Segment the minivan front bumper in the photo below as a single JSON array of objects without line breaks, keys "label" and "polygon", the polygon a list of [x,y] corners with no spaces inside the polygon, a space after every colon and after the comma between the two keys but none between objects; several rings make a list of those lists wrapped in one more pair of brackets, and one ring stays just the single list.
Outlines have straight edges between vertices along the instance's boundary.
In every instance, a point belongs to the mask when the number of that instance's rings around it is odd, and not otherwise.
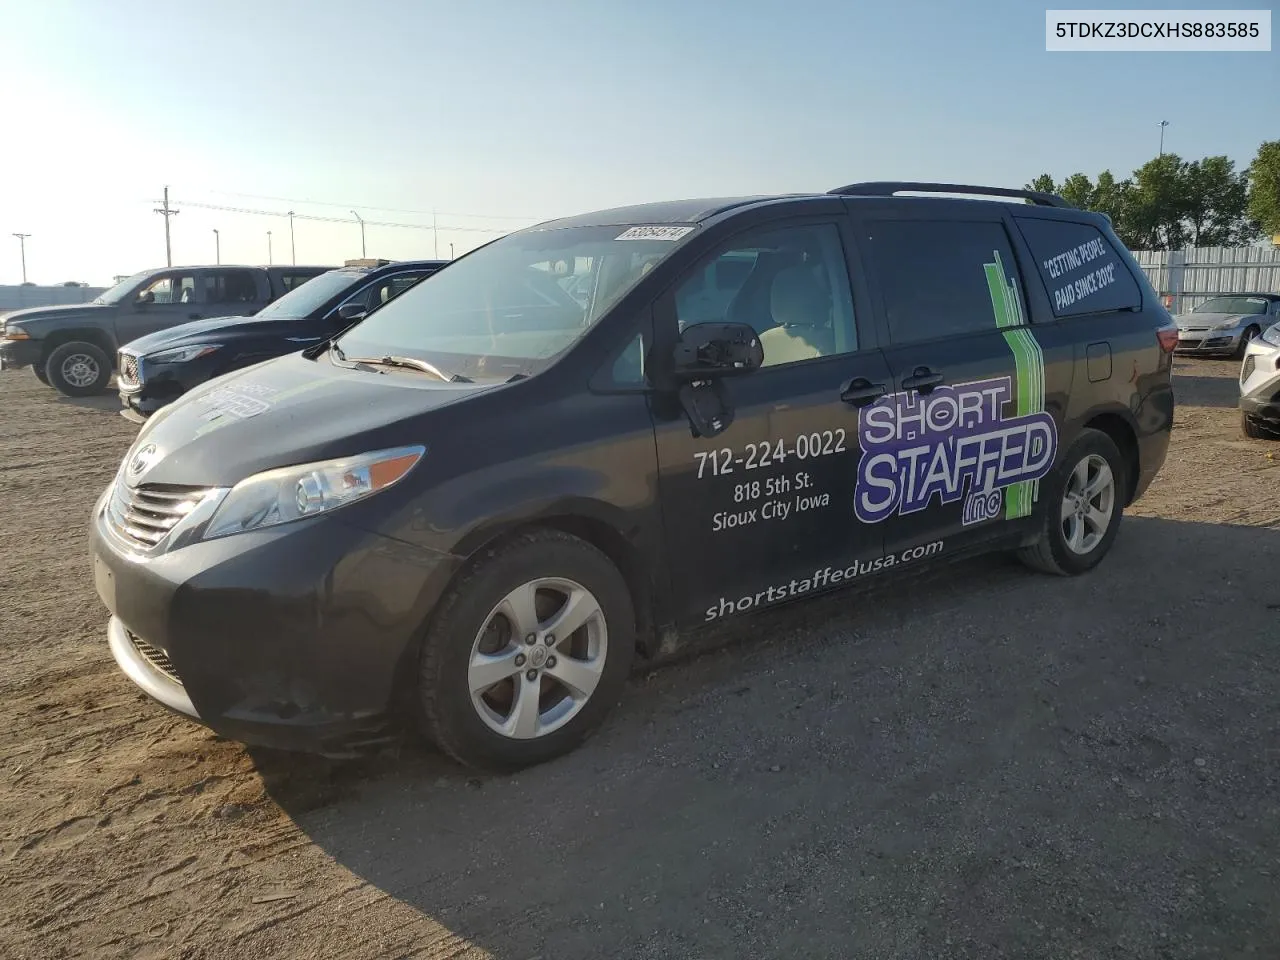
[{"label": "minivan front bumper", "polygon": [[329,516],[186,545],[167,553],[139,556],[122,546],[105,512],[105,492],[94,511],[90,534],[95,586],[110,614],[108,645],[120,668],[142,691],[172,710],[198,720],[221,736],[260,746],[350,757],[394,740],[399,735],[398,708],[415,677],[417,643],[425,621],[456,567],[454,558],[356,529]]}]

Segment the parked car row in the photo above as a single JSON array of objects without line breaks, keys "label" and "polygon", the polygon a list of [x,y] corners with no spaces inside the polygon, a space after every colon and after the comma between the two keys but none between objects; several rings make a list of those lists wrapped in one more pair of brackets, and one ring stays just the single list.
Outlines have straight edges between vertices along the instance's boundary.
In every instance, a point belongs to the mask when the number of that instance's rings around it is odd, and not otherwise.
[{"label": "parked car row", "polygon": [[[151,697],[233,739],[342,756],[378,747],[413,725],[462,763],[504,771],[563,755],[598,728],[619,698],[634,658],[668,653],[699,629],[897,571],[1003,549],[1044,573],[1077,576],[1100,564],[1116,538],[1124,509],[1142,495],[1165,462],[1175,407],[1171,379],[1177,328],[1105,217],[1077,210],[1047,193],[939,184],[852,184],[823,194],[664,202],[597,212],[522,229],[477,249],[380,304],[386,281],[325,274],[277,305],[290,318],[256,317],[315,342],[200,383],[180,368],[265,348],[239,345],[252,322],[231,322],[125,346],[125,403],[140,413],[184,390],[148,417],[91,515],[91,551],[97,592],[110,613],[106,640],[121,670]],[[938,194],[1000,195],[996,202]]]},{"label": "parked car row", "polygon": [[319,266],[216,266],[151,269],[123,280],[87,304],[29,308],[10,313],[0,319],[0,369],[32,367],[37,377],[67,396],[79,397],[107,392],[118,349],[125,343],[193,320],[253,314],[301,284],[331,268]]},{"label": "parked car row", "polygon": [[124,416],[139,422],[190,389],[210,379],[259,362],[300,350],[309,345],[328,339],[445,265],[446,260],[357,262],[316,276],[252,315],[189,322],[133,340],[119,349],[117,385]]}]

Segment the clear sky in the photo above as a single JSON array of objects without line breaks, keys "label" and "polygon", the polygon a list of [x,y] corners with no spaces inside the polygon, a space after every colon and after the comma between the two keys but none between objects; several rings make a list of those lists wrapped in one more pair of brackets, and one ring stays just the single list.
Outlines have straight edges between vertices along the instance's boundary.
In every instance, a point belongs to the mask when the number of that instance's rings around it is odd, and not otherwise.
[{"label": "clear sky", "polygon": [[[925,179],[1019,186],[1041,172],[1129,172],[1158,152],[1160,119],[1168,119],[1165,148],[1189,158],[1224,153],[1244,167],[1262,140],[1280,137],[1280,53],[1046,53],[1044,4],[1021,2],[802,0],[263,0],[208,3],[86,0],[0,0],[0,284],[19,281],[18,232],[27,232],[27,271],[31,281],[108,283],[112,276],[164,264],[163,221],[152,209],[166,183],[181,212],[172,222],[174,263],[212,263],[217,227],[223,262],[265,263],[270,229],[275,262],[290,260],[288,219],[199,208],[195,203],[343,218],[431,224],[434,209],[439,231],[367,226],[367,255],[400,258],[457,252],[535,220],[638,201],[705,195],[822,190],[860,179]],[[357,224],[294,221],[298,263],[335,263],[361,254]],[[1201,1],[1194,8],[1249,6]]]}]

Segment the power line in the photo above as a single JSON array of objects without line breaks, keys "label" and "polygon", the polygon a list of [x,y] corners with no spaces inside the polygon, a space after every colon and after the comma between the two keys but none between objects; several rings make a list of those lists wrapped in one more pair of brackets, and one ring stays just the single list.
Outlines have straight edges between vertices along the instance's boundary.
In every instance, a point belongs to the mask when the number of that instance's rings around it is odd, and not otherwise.
[{"label": "power line", "polygon": [[547,218],[504,215],[495,215],[402,208],[384,207],[366,204],[354,204],[347,202],[317,201],[313,200],[215,190],[209,192],[223,195],[318,206],[340,207],[348,209],[355,207],[370,210],[378,210],[389,212],[425,215],[437,213],[446,216],[481,219],[533,222],[539,222]]},{"label": "power line", "polygon": [[[501,229],[433,224],[423,224],[388,221],[362,220],[343,217],[296,213],[292,214],[295,219],[334,223],[358,223],[362,222],[366,225],[408,229],[439,230],[491,234],[503,234],[511,231]],[[289,217],[287,212],[187,201],[183,201],[183,206],[227,212],[254,215],[280,217]]]}]

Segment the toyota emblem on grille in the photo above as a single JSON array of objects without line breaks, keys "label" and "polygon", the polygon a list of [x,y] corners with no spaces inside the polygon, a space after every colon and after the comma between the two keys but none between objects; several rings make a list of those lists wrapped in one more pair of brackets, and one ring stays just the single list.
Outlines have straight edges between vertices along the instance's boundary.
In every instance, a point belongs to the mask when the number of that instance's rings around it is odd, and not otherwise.
[{"label": "toyota emblem on grille", "polygon": [[149,443],[138,451],[130,462],[128,469],[129,477],[136,478],[148,468],[157,454],[157,446],[153,443]]}]

